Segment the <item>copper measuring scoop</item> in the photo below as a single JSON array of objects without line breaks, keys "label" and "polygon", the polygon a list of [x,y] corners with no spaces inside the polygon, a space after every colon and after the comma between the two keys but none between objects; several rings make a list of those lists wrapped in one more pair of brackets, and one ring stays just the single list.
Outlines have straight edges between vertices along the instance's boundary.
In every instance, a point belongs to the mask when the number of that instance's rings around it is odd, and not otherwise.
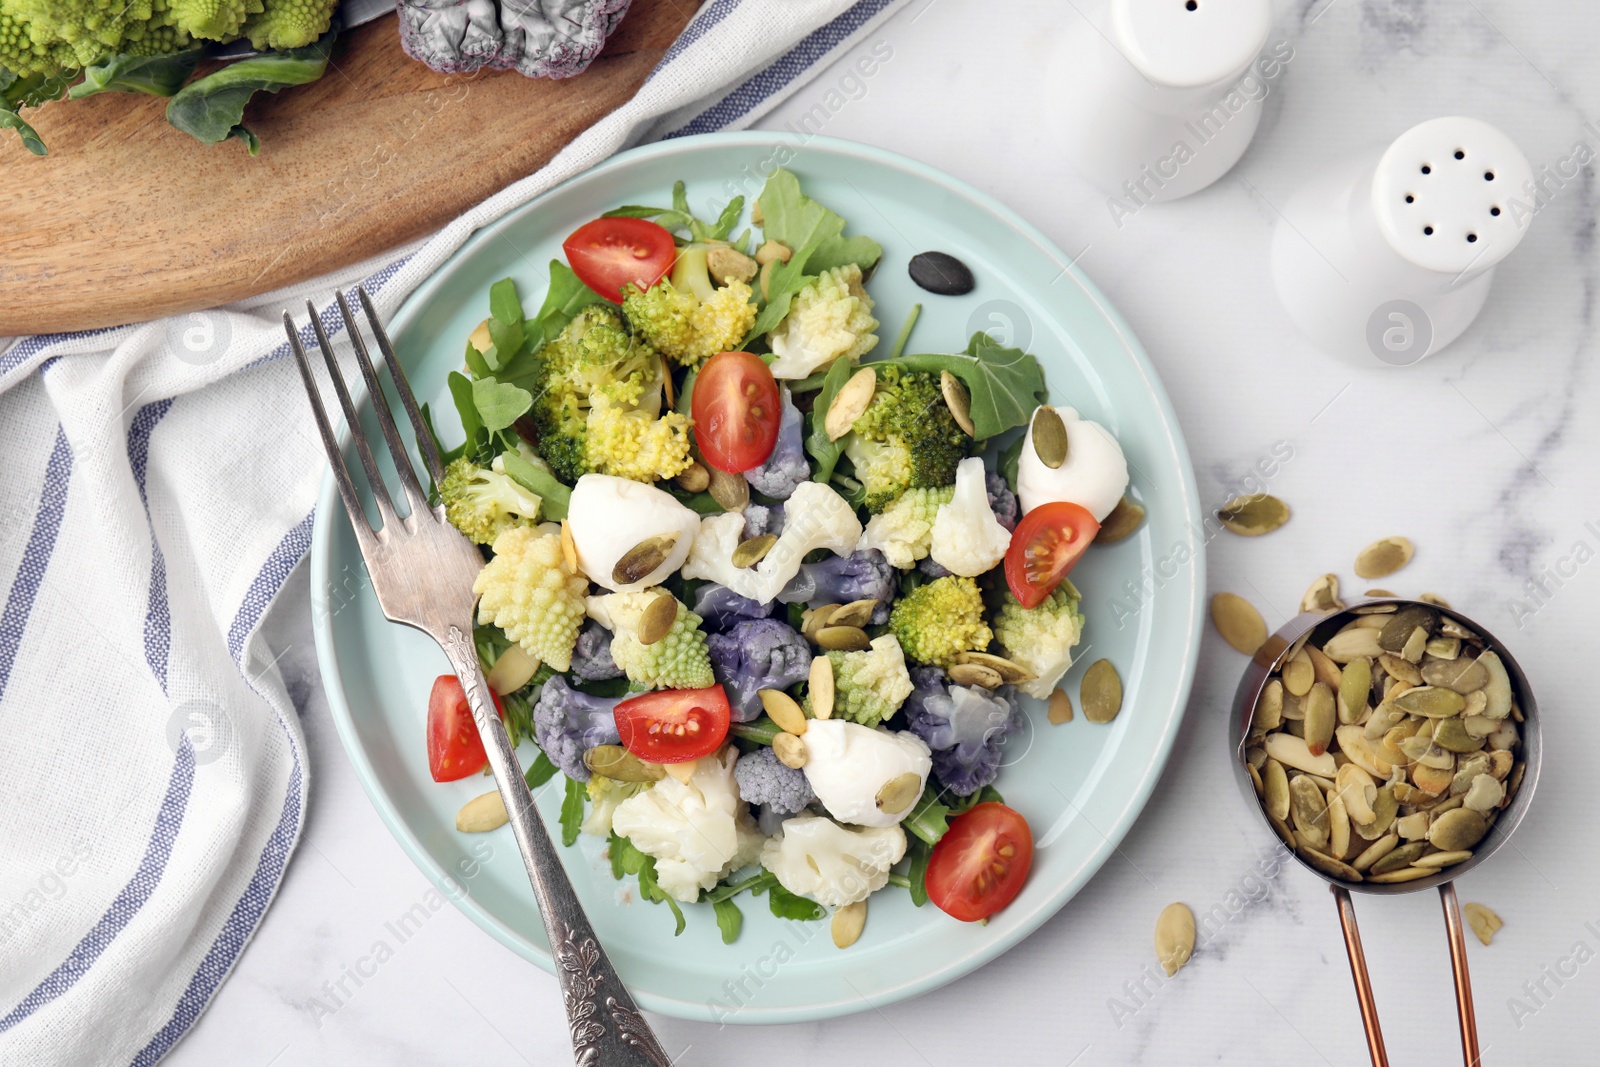
[{"label": "copper measuring scoop", "polygon": [[1471,858],[1428,877],[1400,883],[1347,882],[1314,867],[1296,853],[1300,865],[1329,884],[1336,900],[1373,1067],[1389,1067],[1350,892],[1354,891],[1377,895],[1400,895],[1436,887],[1441,895],[1451,956],[1464,1060],[1467,1067],[1479,1067],[1479,1048],[1461,914],[1452,882],[1494,854],[1521,823],[1538,782],[1541,754],[1537,707],[1525,674],[1505,646],[1477,622],[1455,610],[1432,603],[1396,598],[1354,600],[1345,610],[1329,614],[1310,612],[1297,616],[1273,634],[1253,656],[1236,693],[1229,747],[1236,778],[1248,801],[1275,840],[1279,840],[1256,793],[1246,766],[1245,751],[1256,706],[1271,676],[1307,634],[1322,639],[1346,625],[1359,609],[1392,604],[1391,611],[1417,604],[1452,619],[1481,638],[1485,648],[1498,654],[1511,680],[1514,699],[1523,716],[1516,754],[1525,764],[1522,781],[1486,835],[1475,848]]}]

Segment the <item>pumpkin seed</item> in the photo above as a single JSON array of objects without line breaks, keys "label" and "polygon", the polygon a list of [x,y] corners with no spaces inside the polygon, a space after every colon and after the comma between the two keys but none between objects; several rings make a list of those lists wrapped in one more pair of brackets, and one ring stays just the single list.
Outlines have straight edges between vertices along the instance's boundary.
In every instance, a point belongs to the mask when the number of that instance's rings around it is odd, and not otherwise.
[{"label": "pumpkin seed", "polygon": [[1373,793],[1371,806],[1374,814],[1373,820],[1367,824],[1353,824],[1358,836],[1365,840],[1372,840],[1392,831],[1398,815],[1398,802],[1391,787],[1386,786],[1378,789]]},{"label": "pumpkin seed", "polygon": [[1269,813],[1269,822],[1287,848],[1293,850],[1297,845],[1294,833],[1285,820],[1277,818]]},{"label": "pumpkin seed", "polygon": [[1383,652],[1378,643],[1378,630],[1358,626],[1338,632],[1324,643],[1322,651],[1327,657],[1337,663],[1346,663],[1356,658],[1376,659]]},{"label": "pumpkin seed", "polygon": [[1425,647],[1425,654],[1438,659],[1452,661],[1458,658],[1461,647],[1460,638],[1440,636],[1429,639]]},{"label": "pumpkin seed", "polygon": [[1345,610],[1346,605],[1339,597],[1339,584],[1337,575],[1330,573],[1321,576],[1312,582],[1303,597],[1300,606],[1301,612],[1311,612],[1328,613]]},{"label": "pumpkin seed", "polygon": [[575,575],[581,574],[575,544],[569,524],[565,519],[560,522],[560,541],[563,559],[566,570]]},{"label": "pumpkin seed", "polygon": [[801,633],[815,643],[817,632],[831,621],[832,614],[842,605],[830,604],[825,604],[813,608],[809,608],[802,613],[802,620]]},{"label": "pumpkin seed", "polygon": [[458,832],[477,833],[492,831],[509,822],[507,811],[500,793],[497,789],[472,798],[458,812],[455,823]]},{"label": "pumpkin seed", "polygon": [[1064,463],[1068,453],[1068,437],[1064,422],[1054,408],[1048,405],[1040,405],[1034,415],[1030,432],[1033,447],[1039,459],[1048,469],[1059,469]]},{"label": "pumpkin seed", "polygon": [[1427,638],[1426,630],[1418,626],[1411,633],[1400,653],[1403,659],[1413,663],[1419,662],[1424,654]]},{"label": "pumpkin seed", "polygon": [[1009,659],[984,652],[966,651],[956,655],[956,662],[977,664],[990,668],[998,674],[1005,683],[1018,684],[1034,680],[1037,676],[1026,668]]},{"label": "pumpkin seed", "polygon": [[1278,761],[1287,767],[1332,779],[1337,773],[1338,765],[1332,754],[1324,753],[1319,756],[1312,755],[1304,739],[1281,732],[1266,735],[1264,747],[1269,757]]},{"label": "pumpkin seed", "polygon": [[1408,882],[1437,874],[1439,871],[1416,867],[1408,867],[1400,870],[1394,870],[1381,874],[1369,875],[1367,881],[1377,884],[1391,884]]},{"label": "pumpkin seed", "polygon": [[1459,761],[1450,789],[1450,794],[1454,796],[1467,794],[1476,776],[1491,773],[1491,755],[1480,752]]},{"label": "pumpkin seed", "polygon": [[1405,841],[1425,841],[1429,820],[1428,812],[1416,812],[1410,815],[1398,818],[1395,823],[1396,830]]},{"label": "pumpkin seed", "polygon": [[1448,659],[1426,656],[1420,663],[1419,672],[1423,681],[1429,685],[1446,687],[1464,695],[1483,689],[1487,685],[1489,678],[1488,668],[1478,659]]},{"label": "pumpkin seed", "polygon": [[1485,772],[1474,777],[1470,787],[1463,797],[1464,808],[1484,814],[1499,807],[1505,796],[1505,789],[1498,779]]},{"label": "pumpkin seed", "polygon": [[1444,608],[1448,610],[1451,606],[1447,600],[1438,594],[1430,592],[1424,592],[1419,595],[1418,600]]},{"label": "pumpkin seed", "polygon": [[864,630],[859,627],[849,626],[835,626],[830,624],[817,630],[814,640],[821,648],[832,651],[861,651],[870,647],[870,639]]},{"label": "pumpkin seed", "polygon": [[1417,763],[1410,768],[1409,772],[1412,783],[1419,789],[1431,796],[1439,797],[1448,789],[1453,777],[1453,770],[1449,768],[1435,768],[1422,763]]},{"label": "pumpkin seed", "polygon": [[1301,847],[1296,850],[1301,859],[1324,874],[1350,882],[1361,882],[1365,879],[1362,873],[1343,861],[1313,850]]},{"label": "pumpkin seed", "polygon": [[834,706],[836,692],[834,674],[831,660],[825,655],[819,655],[813,659],[809,672],[807,696],[812,716],[820,720],[830,719]]},{"label": "pumpkin seed", "polygon": [[786,693],[781,690],[767,688],[758,691],[758,696],[766,713],[781,730],[797,736],[806,733],[807,721],[804,712],[796,701]]},{"label": "pumpkin seed", "polygon": [[1512,770],[1514,759],[1509,751],[1497,751],[1489,754],[1487,772],[1491,774],[1496,778],[1504,781]]},{"label": "pumpkin seed", "polygon": [[1336,721],[1335,703],[1332,690],[1323,682],[1317,681],[1306,698],[1305,737],[1309,752],[1314,756],[1323,755],[1333,737]]},{"label": "pumpkin seed", "polygon": [[662,765],[645,763],[621,745],[602,745],[588,749],[583,756],[584,764],[591,772],[617,781],[632,782],[648,782],[661,780],[666,775]]},{"label": "pumpkin seed", "polygon": [[1485,716],[1471,714],[1471,699],[1469,695],[1469,704],[1461,716],[1464,729],[1469,737],[1481,739],[1485,739],[1491,735],[1498,729],[1499,723]]},{"label": "pumpkin seed", "polygon": [[779,733],[774,737],[772,747],[776,758],[784,765],[793,769],[803,769],[807,763],[808,755],[804,742],[800,737],[790,733]]},{"label": "pumpkin seed", "polygon": [[731,559],[733,566],[740,569],[748,569],[757,565],[778,541],[777,534],[767,533],[740,542],[734,549]]},{"label": "pumpkin seed", "polygon": [[1351,818],[1359,824],[1371,823],[1375,817],[1370,798],[1376,796],[1376,784],[1371,774],[1355,763],[1339,766],[1335,781],[1337,791],[1344,798],[1346,808]]},{"label": "pumpkin seed", "polygon": [[493,347],[492,337],[488,328],[488,320],[484,319],[469,335],[469,343],[480,352],[486,352]]},{"label": "pumpkin seed", "polygon": [[1276,760],[1269,758],[1263,766],[1261,773],[1266,811],[1275,818],[1287,820],[1289,814],[1290,798],[1287,775],[1282,764]]},{"label": "pumpkin seed", "polygon": [[1073,710],[1070,696],[1063,690],[1057,687],[1050,695],[1047,706],[1047,719],[1053,725],[1059,725],[1072,721],[1073,715]]},{"label": "pumpkin seed", "polygon": [[1327,808],[1329,828],[1329,854],[1335,858],[1342,860],[1349,854],[1351,842],[1351,823],[1343,801],[1337,793],[1330,793],[1327,800]]},{"label": "pumpkin seed", "polygon": [[976,663],[955,663],[947,671],[949,679],[953,684],[976,686],[992,690],[999,687],[1003,682],[1001,675],[991,667]]},{"label": "pumpkin seed", "polygon": [[1146,517],[1146,509],[1138,503],[1124,496],[1115,506],[1102,523],[1094,541],[1101,544],[1113,544],[1119,542],[1134,533]]},{"label": "pumpkin seed", "polygon": [[540,666],[540,660],[528,653],[520,644],[512,643],[495,661],[485,680],[494,693],[502,696],[522,689],[532,678]]},{"label": "pumpkin seed", "polygon": [[1167,977],[1172,978],[1192,956],[1196,935],[1195,918],[1190,908],[1182,903],[1172,903],[1162,910],[1156,922],[1154,934],[1154,948]]},{"label": "pumpkin seed", "polygon": [[682,783],[687,784],[691,780],[698,765],[698,759],[692,759],[662,765],[667,775]]},{"label": "pumpkin seed", "polygon": [[1212,598],[1210,608],[1212,620],[1219,634],[1236,650],[1246,655],[1253,655],[1267,639],[1267,630],[1265,622],[1257,609],[1245,599],[1234,594],[1225,592],[1215,594]]},{"label": "pumpkin seed", "polygon": [[1392,728],[1405,718],[1404,714],[1390,704],[1383,704],[1374,710],[1362,727],[1363,736],[1366,741],[1379,741]]},{"label": "pumpkin seed", "polygon": [[1303,647],[1285,663],[1280,673],[1286,690],[1295,697],[1303,697],[1308,693],[1315,678],[1315,669]]},{"label": "pumpkin seed", "polygon": [[945,402],[956,422],[969,437],[975,437],[975,426],[971,417],[970,397],[964,384],[950,370],[941,371],[941,391]]},{"label": "pumpkin seed", "polygon": [[1519,739],[1515,723],[1510,721],[1502,721],[1500,725],[1496,730],[1487,740],[1490,749],[1496,751],[1509,750],[1517,744]]},{"label": "pumpkin seed", "polygon": [[891,815],[899,814],[909,808],[921,793],[924,784],[922,778],[917,773],[908,771],[896,776],[885,783],[876,794],[875,803],[879,810]]},{"label": "pumpkin seed", "polygon": [[879,602],[877,598],[866,598],[848,603],[836,608],[826,621],[829,626],[844,626],[865,627],[870,621],[873,613]]},{"label": "pumpkin seed", "polygon": [[1488,680],[1483,688],[1487,702],[1484,712],[1488,717],[1496,719],[1504,718],[1512,709],[1512,693],[1509,675],[1497,654],[1491,651],[1485,651],[1476,661],[1484,666],[1488,675]]},{"label": "pumpkin seed", "polygon": [[1425,855],[1412,862],[1413,867],[1435,870],[1454,865],[1471,858],[1473,852],[1466,850],[1442,851]]},{"label": "pumpkin seed", "polygon": [[1289,781],[1290,803],[1292,822],[1298,833],[1304,834],[1315,847],[1322,848],[1327,844],[1329,821],[1326,800],[1322,791],[1310,778],[1304,775],[1297,775]]},{"label": "pumpkin seed", "polygon": [[835,909],[830,926],[832,940],[837,948],[844,949],[854,944],[862,934],[866,918],[867,901],[863,899]]},{"label": "pumpkin seed", "polygon": [[1456,716],[1439,720],[1434,731],[1434,743],[1445,750],[1455,753],[1473,753],[1484,746],[1484,738],[1475,738],[1469,735],[1462,720]]},{"label": "pumpkin seed", "polygon": [[838,391],[829,406],[824,419],[824,429],[829,441],[836,441],[850,431],[854,423],[866,410],[874,396],[876,384],[876,374],[873,367],[865,366],[853,374]]},{"label": "pumpkin seed", "polygon": [[1375,863],[1394,849],[1399,844],[1399,836],[1393,832],[1379,838],[1371,844],[1354,859],[1350,861],[1350,865],[1360,871],[1366,871]]},{"label": "pumpkin seed", "polygon": [[1342,672],[1340,666],[1327,657],[1321,650],[1311,644],[1305,647],[1305,653],[1312,662],[1315,675],[1318,681],[1327,686],[1330,690],[1337,691],[1342,683]]},{"label": "pumpkin seed", "polygon": [[1284,689],[1281,679],[1273,678],[1264,688],[1256,706],[1253,722],[1254,728],[1264,730],[1276,729],[1283,723]]},{"label": "pumpkin seed", "polygon": [[1241,536],[1259,536],[1272,532],[1287,522],[1291,514],[1290,509],[1282,500],[1269,494],[1259,493],[1234,497],[1215,512],[1225,528]]},{"label": "pumpkin seed", "polygon": [[1344,666],[1338,687],[1339,701],[1338,715],[1340,723],[1347,724],[1357,723],[1367,710],[1367,699],[1370,693],[1372,681],[1371,661],[1365,658],[1355,658]]},{"label": "pumpkin seed", "polygon": [[1506,795],[1508,801],[1515,796],[1525,775],[1526,769],[1526,763],[1518,763],[1510,773],[1506,784]]},{"label": "pumpkin seed", "polygon": [[1494,934],[1503,927],[1503,920],[1493,911],[1480,903],[1468,902],[1462,909],[1469,926],[1483,945],[1489,946]]},{"label": "pumpkin seed", "polygon": [[1438,613],[1422,605],[1407,605],[1388,617],[1380,632],[1379,645],[1386,652],[1400,652],[1415,629],[1421,626],[1430,636],[1438,621]]},{"label": "pumpkin seed", "polygon": [[1368,597],[1379,598],[1398,598],[1398,594],[1393,591],[1383,588],[1370,588],[1365,591],[1363,595]]},{"label": "pumpkin seed", "polygon": [[1109,723],[1115,718],[1121,709],[1123,693],[1121,680],[1114,666],[1107,659],[1100,659],[1088,667],[1080,683],[1080,696],[1079,703],[1087,720],[1094,723]]},{"label": "pumpkin seed", "polygon": [[1383,874],[1409,867],[1414,860],[1422,856],[1427,849],[1427,843],[1419,840],[1400,845],[1372,864],[1371,869],[1374,874]]},{"label": "pumpkin seed", "polygon": [[1447,812],[1433,820],[1428,830],[1427,841],[1443,852],[1469,850],[1479,842],[1488,830],[1488,824],[1483,815],[1468,808],[1462,807]]},{"label": "pumpkin seed", "polygon": [[1414,547],[1411,541],[1404,537],[1389,537],[1374,542],[1365,547],[1356,558],[1354,567],[1356,575],[1365,579],[1383,578],[1403,568],[1414,556]]},{"label": "pumpkin seed", "polygon": [[1407,690],[1395,699],[1394,704],[1398,709],[1407,713],[1437,719],[1458,715],[1465,708],[1465,700],[1462,695],[1450,689],[1436,686],[1425,686]]},{"label": "pumpkin seed", "polygon": [[633,585],[643,581],[666,562],[678,541],[679,534],[674,532],[646,538],[627,551],[615,564],[611,576],[613,583],[619,586]]},{"label": "pumpkin seed", "polygon": [[726,472],[715,468],[710,468],[708,491],[717,504],[721,506],[725,512],[742,512],[749,503],[749,484],[743,475]]},{"label": "pumpkin seed", "polygon": [[1304,698],[1285,692],[1283,700],[1282,716],[1283,720],[1295,722],[1303,721],[1305,715]]},{"label": "pumpkin seed", "polygon": [[707,467],[698,461],[694,461],[674,478],[675,483],[681,488],[690,493],[699,493],[707,490],[711,482],[711,476]]},{"label": "pumpkin seed", "polygon": [[647,646],[657,643],[669,634],[678,617],[680,605],[676,598],[663,590],[651,601],[640,615],[637,632],[639,642]]},{"label": "pumpkin seed", "polygon": [[1457,637],[1464,641],[1479,641],[1478,636],[1454,619],[1448,616],[1442,616],[1440,624],[1440,631],[1442,635]]},{"label": "pumpkin seed", "polygon": [[1384,671],[1394,678],[1411,686],[1417,686],[1422,684],[1423,679],[1418,666],[1397,655],[1383,652],[1379,657],[1379,662]]}]

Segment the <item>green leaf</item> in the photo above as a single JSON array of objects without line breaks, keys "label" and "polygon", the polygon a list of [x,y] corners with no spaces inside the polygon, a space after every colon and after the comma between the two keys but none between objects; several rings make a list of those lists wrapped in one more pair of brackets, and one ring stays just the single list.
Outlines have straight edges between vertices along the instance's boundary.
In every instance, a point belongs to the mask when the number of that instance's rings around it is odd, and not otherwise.
[{"label": "green leaf", "polygon": [[508,428],[532,406],[533,398],[527,390],[488,378],[482,378],[472,382],[473,401],[487,431],[494,432]]},{"label": "green leaf", "polygon": [[34,128],[14,110],[0,108],[0,129],[9,128],[16,129],[25,148],[36,156],[48,155],[48,150]]},{"label": "green leaf", "polygon": [[1022,448],[1027,434],[1020,434],[1000,452],[998,464],[999,470],[1014,495],[1017,491],[1018,468]]},{"label": "green leaf", "polygon": [[866,236],[842,237],[845,219],[803,194],[797,178],[792,172],[779,168],[770,175],[757,201],[761,211],[764,238],[781,242],[797,253],[809,245],[815,245],[805,266],[813,274],[850,263],[857,263],[864,272],[871,269],[882,255],[882,249],[878,242]]},{"label": "green leaf", "polygon": [[20,108],[35,108],[60,99],[67,91],[67,86],[80,73],[75,69],[68,69],[52,74],[36,74],[20,77],[0,66],[0,129],[7,128],[16,129],[24,145],[32,154],[42,156],[48,154],[47,148],[32,126],[20,116]]},{"label": "green leaf", "polygon": [[170,97],[176,94],[193,73],[203,53],[199,47],[176,53],[147,56],[123,55],[108,56],[84,69],[84,81],[70,89],[68,97],[74,100],[109,91],[138,93],[161,97]]},{"label": "green leaf", "polygon": [[730,725],[729,732],[740,739],[770,746],[778,733],[782,732],[773,720],[764,715],[754,720],[747,722],[735,722]]},{"label": "green leaf", "polygon": [[932,847],[914,835],[908,842],[908,853],[911,860],[907,876],[910,884],[908,888],[913,904],[918,907],[924,906],[928,899],[926,880],[926,875],[931,857]]},{"label": "green leaf", "polygon": [[819,904],[807,898],[793,894],[778,884],[773,884],[767,891],[769,907],[772,914],[778,918],[800,921],[811,921],[822,918],[825,914],[825,909]]},{"label": "green leaf", "polygon": [[545,784],[557,773],[558,769],[541,749],[534,761],[525,772],[525,780],[530,790],[536,789]]},{"label": "green leaf", "polygon": [[742,924],[742,914],[732,899],[717,900],[713,905],[716,919],[724,944],[731,944],[738,938]]},{"label": "green leaf", "polygon": [[486,326],[492,342],[492,350],[483,354],[486,362],[496,371],[502,370],[522,349],[524,342],[524,328],[520,319],[509,324],[491,316]]},{"label": "green leaf", "polygon": [[903,822],[902,827],[930,846],[936,844],[948,828],[949,807],[942,803],[939,790],[930,785],[926,788],[911,812]]},{"label": "green leaf", "polygon": [[843,450],[843,437],[836,441],[830,440],[824,427],[826,413],[839,391],[858,368],[849,359],[837,359],[828,370],[809,417],[810,429],[805,442],[806,450],[815,462],[813,481],[826,482],[831,478]]},{"label": "green leaf", "polygon": [[587,287],[564,262],[554,258],[550,264],[550,283],[545,299],[536,315],[525,324],[525,332],[542,344],[554,339],[583,308],[592,304],[604,302],[604,298]]},{"label": "green leaf", "polygon": [[726,510],[706,491],[691,493],[672,482],[663,482],[658,484],[658,488],[662,488],[680,502],[701,516],[712,516],[723,514]]},{"label": "green leaf", "polygon": [[173,97],[167,108],[167,120],[175,127],[208,144],[214,144],[235,136],[244,140],[252,155],[259,149],[259,141],[241,125],[245,106],[256,92],[278,93],[282,89],[315,81],[325,73],[337,33],[330,31],[311,44],[302,48],[267,53],[232,63],[186,86]]},{"label": "green leaf", "polygon": [[565,787],[565,793],[560,812],[563,845],[570,847],[577,841],[584,818],[587,789],[584,783],[567,777]]},{"label": "green leaf", "polygon": [[460,372],[452,371],[447,376],[448,386],[462,425],[469,451],[475,451],[474,442],[485,429],[475,401],[473,382]]},{"label": "green leaf", "polygon": [[491,316],[494,320],[506,325],[521,325],[524,317],[523,308],[517,293],[514,281],[508,277],[491,285],[489,295]]},{"label": "green leaf", "polygon": [[1014,428],[1026,425],[1034,410],[1048,395],[1043,371],[1036,358],[1018,349],[1002,346],[986,333],[977,332],[972,337],[964,355],[925,354],[904,356],[899,361],[906,369],[933,373],[948,370],[962,380],[970,393],[972,419],[977,440],[982,441]]},{"label": "green leaf", "polygon": [[516,451],[508,451],[501,454],[501,463],[506,474],[525,488],[541,498],[541,519],[558,521],[567,517],[572,490],[550,473],[530,462]]},{"label": "green leaf", "polygon": [[744,196],[737,196],[726,205],[715,223],[710,229],[707,235],[710,240],[727,240],[743,212],[745,201]]},{"label": "green leaf", "polygon": [[765,889],[777,883],[775,875],[763,868],[756,874],[738,883],[722,883],[710,890],[701,892],[700,901],[704,903],[714,903],[732,898],[743,892],[749,891],[753,895],[759,895]]},{"label": "green leaf", "polygon": [[767,296],[743,343],[747,348],[755,339],[768,333],[779,325],[787,314],[795,294],[815,279],[815,274],[807,272],[808,249],[794,255],[788,263],[775,263],[768,279]]}]

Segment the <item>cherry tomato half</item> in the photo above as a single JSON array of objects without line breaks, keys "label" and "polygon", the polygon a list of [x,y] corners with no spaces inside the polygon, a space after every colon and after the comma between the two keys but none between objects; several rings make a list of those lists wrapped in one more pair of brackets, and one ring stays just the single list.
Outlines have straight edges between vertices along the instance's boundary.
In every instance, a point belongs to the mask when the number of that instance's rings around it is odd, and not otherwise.
[{"label": "cherry tomato half", "polygon": [[1099,531],[1100,525],[1086,509],[1074,503],[1055,501],[1036,507],[1024,516],[1013,533],[1004,561],[1006,580],[1013,594],[1025,609],[1035,607],[1048,598],[1077,562]]},{"label": "cherry tomato half", "polygon": [[[482,771],[487,762],[487,756],[460,681],[453,673],[436,677],[429,698],[427,724],[427,749],[430,773],[436,782],[454,781]],[[498,715],[503,718],[503,710],[498,694],[492,694]]]},{"label": "cherry tomato half", "polygon": [[723,352],[712,356],[696,374],[692,398],[692,414],[696,444],[707,463],[727,473],[741,473],[765,463],[776,445],[782,417],[781,398],[777,384],[767,365],[757,356],[744,352]]},{"label": "cherry tomato half", "polygon": [[569,263],[577,277],[594,292],[613,302],[621,302],[623,288],[631,282],[647,290],[671,268],[677,253],[672,235],[658,224],[642,219],[618,217],[593,220],[572,233],[563,244]]},{"label": "cherry tomato half", "polygon": [[958,920],[971,922],[986,918],[1009,904],[1019,893],[1031,867],[1034,846],[1030,828],[1022,815],[1000,802],[987,801],[952,819],[948,829],[933,848],[926,874],[927,896],[936,906]]},{"label": "cherry tomato half", "polygon": [[692,760],[715,751],[727,736],[731,717],[730,706],[722,686],[718,684],[707,688],[657,690],[624,700],[615,707],[614,714],[622,745],[641,760],[657,763],[672,763]]}]

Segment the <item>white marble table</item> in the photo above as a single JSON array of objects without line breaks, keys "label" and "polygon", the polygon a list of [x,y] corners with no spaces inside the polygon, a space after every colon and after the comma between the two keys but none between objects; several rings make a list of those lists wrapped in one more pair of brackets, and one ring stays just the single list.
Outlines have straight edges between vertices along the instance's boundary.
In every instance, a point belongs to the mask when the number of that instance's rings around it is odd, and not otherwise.
[{"label": "white marble table", "polygon": [[[1581,140],[1598,149],[1600,12],[1590,5],[1473,0],[1317,0],[1281,10],[1272,41],[1288,40],[1294,55],[1272,87],[1258,139],[1236,170],[1202,195],[1114,219],[1106,201],[1062,166],[1050,132],[1050,109],[1080,13],[1056,0],[916,0],[859,49],[883,42],[893,53],[868,82],[846,82],[846,59],[761,123],[777,130],[823,104],[826,134],[878,144],[952,171],[1018,209],[1074,255],[1132,323],[1165,380],[1193,452],[1203,503],[1214,506],[1279,441],[1293,448],[1269,485],[1296,509],[1292,523],[1264,540],[1221,537],[1209,545],[1210,586],[1252,598],[1276,626],[1315,574],[1338,570],[1350,589],[1355,551],[1379,535],[1408,534],[1419,546],[1415,563],[1387,583],[1405,593],[1434,589],[1511,640],[1542,696],[1547,758],[1539,800],[1515,844],[1461,882],[1461,898],[1492,905],[1507,921],[1492,947],[1469,944],[1486,1063],[1588,1063],[1600,1004],[1600,853],[1591,852],[1600,729],[1586,672],[1597,623],[1600,484],[1589,465],[1600,443],[1600,388],[1592,368],[1597,270],[1593,170],[1551,191],[1522,247],[1502,267],[1484,316],[1450,351],[1412,369],[1343,366],[1298,340],[1271,293],[1266,256],[1277,207],[1323,160],[1441,114],[1478,115],[1511,133],[1534,164],[1555,166]],[[1367,1061],[1333,904],[1324,885],[1296,867],[1262,879],[1256,866],[1267,843],[1222,760],[1224,716],[1242,659],[1207,630],[1193,698],[1171,764],[1143,816],[1096,879],[1029,941],[970,977],[921,998],[822,1024],[750,1029],[656,1019],[664,1044],[687,1064],[927,1063],[1150,1064],[1359,1064]],[[170,1061],[177,1065],[570,1063],[556,984],[446,906],[359,983],[350,970],[429,887],[382,826],[340,750],[317,679],[303,571],[275,609],[268,632],[303,711],[315,778],[306,831],[277,901],[229,982]],[[1420,1066],[1461,1062],[1439,900],[1426,894],[1357,902],[1393,1062]],[[1171,900],[1188,901],[1212,933],[1176,980],[1159,979],[1150,939],[1154,916]]]}]

